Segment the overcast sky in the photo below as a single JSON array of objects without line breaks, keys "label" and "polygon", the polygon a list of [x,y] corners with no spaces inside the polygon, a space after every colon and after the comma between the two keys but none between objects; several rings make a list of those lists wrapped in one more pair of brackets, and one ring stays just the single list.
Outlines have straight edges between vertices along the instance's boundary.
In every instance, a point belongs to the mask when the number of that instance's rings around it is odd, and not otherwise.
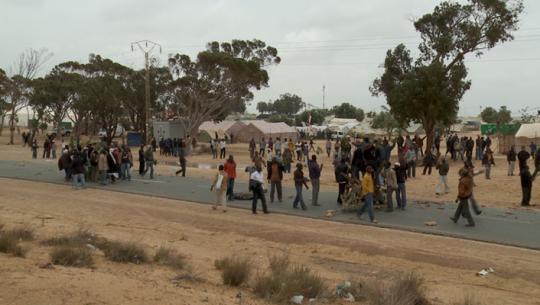
[{"label": "overcast sky", "polygon": [[[386,103],[384,99],[371,97],[368,88],[372,81],[382,73],[381,65],[386,50],[401,42],[415,49],[419,40],[411,21],[432,10],[439,1],[419,0],[373,0],[369,1],[349,0],[330,1],[300,0],[195,0],[191,1],[171,0],[0,0],[1,28],[0,67],[7,71],[22,50],[29,48],[47,48],[55,54],[42,72],[61,62],[72,60],[86,62],[89,53],[97,53],[134,68],[142,68],[144,56],[139,52],[131,52],[130,42],[144,39],[153,40],[163,45],[162,62],[172,53],[194,54],[203,49],[208,41],[228,41],[232,39],[261,39],[278,48],[282,61],[280,65],[270,68],[270,87],[257,92],[251,110],[258,101],[267,101],[287,92],[298,94],[307,102],[322,108],[322,85],[326,86],[326,107],[347,101],[366,110],[377,110]],[[469,75],[473,86],[462,101],[460,113],[464,115],[477,114],[482,107],[507,105],[516,112],[523,107],[539,107],[540,61],[540,0],[525,0],[525,9],[515,41],[497,47],[479,59],[472,57],[468,58]]]}]

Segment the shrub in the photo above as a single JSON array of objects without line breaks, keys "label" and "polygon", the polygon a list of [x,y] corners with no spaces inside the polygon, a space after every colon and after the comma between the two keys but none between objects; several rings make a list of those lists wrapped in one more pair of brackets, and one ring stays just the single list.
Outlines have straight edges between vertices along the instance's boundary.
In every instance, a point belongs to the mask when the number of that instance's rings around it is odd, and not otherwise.
[{"label": "shrub", "polygon": [[34,234],[33,230],[27,227],[18,227],[20,228],[15,228],[5,232],[6,233],[11,235],[15,237],[16,239],[24,241],[29,241],[34,239]]},{"label": "shrub", "polygon": [[26,257],[27,250],[19,245],[20,238],[17,234],[13,234],[12,231],[2,231],[0,234],[0,252],[7,253],[11,254],[18,257]]},{"label": "shrub", "polygon": [[90,250],[84,246],[65,246],[60,246],[52,250],[50,254],[51,260],[53,264],[66,266],[73,267],[93,267],[94,263]]},{"label": "shrub", "polygon": [[470,294],[466,294],[463,298],[462,300],[454,302],[453,304],[456,305],[481,305],[481,303],[477,298]]},{"label": "shrub", "polygon": [[82,229],[78,231],[64,236],[58,237],[54,237],[46,240],[41,243],[48,246],[79,246],[84,245],[88,243],[93,244],[97,243],[97,236],[87,230],[82,230]]},{"label": "shrub", "polygon": [[270,259],[270,274],[259,276],[255,282],[254,293],[263,298],[268,298],[276,302],[286,302],[295,295],[302,295],[306,298],[315,298],[319,296],[324,292],[325,288],[324,282],[320,276],[313,273],[309,267],[302,265],[291,266],[288,259],[284,257],[279,258],[275,257]]},{"label": "shrub", "polygon": [[236,257],[232,258],[228,257],[220,260],[216,260],[214,266],[215,264],[216,269],[220,270],[222,274],[223,283],[227,285],[234,286],[239,286],[248,280],[251,273],[251,269],[252,267],[250,261],[244,258],[240,258]]},{"label": "shrub", "polygon": [[428,305],[430,304],[424,294],[424,284],[423,279],[412,273],[398,278],[395,282],[390,285],[383,285],[381,284],[373,289],[370,297],[372,305]]},{"label": "shrub", "polygon": [[184,269],[187,264],[185,256],[177,253],[173,249],[162,247],[160,247],[157,251],[154,256],[154,262],[159,264],[168,266],[172,267],[176,269]]},{"label": "shrub", "polygon": [[132,242],[107,241],[101,242],[98,246],[104,253],[106,258],[111,261],[125,263],[132,263],[139,264],[146,263],[148,259],[147,255],[143,247],[139,245]]}]

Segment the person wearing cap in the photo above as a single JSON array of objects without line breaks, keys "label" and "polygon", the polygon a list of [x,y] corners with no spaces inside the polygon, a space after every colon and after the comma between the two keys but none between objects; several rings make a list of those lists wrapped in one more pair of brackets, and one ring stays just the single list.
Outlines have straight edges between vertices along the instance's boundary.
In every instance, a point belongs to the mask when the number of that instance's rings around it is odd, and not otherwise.
[{"label": "person wearing cap", "polygon": [[304,185],[308,190],[309,188],[306,182],[307,179],[304,176],[302,163],[297,163],[296,167],[297,167],[296,171],[294,173],[294,180],[296,192],[296,196],[293,202],[293,208],[297,209],[299,203],[301,206],[302,210],[307,210],[307,208],[304,202],[303,197],[302,191]]},{"label": "person wearing cap", "polygon": [[364,198],[363,204],[357,212],[357,217],[360,218],[367,208],[370,221],[373,223],[377,223],[374,217],[373,204],[373,195],[375,190],[375,186],[373,176],[373,169],[370,165],[366,167],[366,172],[363,177],[362,182],[362,194]]},{"label": "person wearing cap", "polygon": [[469,209],[469,200],[472,194],[473,188],[473,181],[472,176],[469,171],[466,167],[461,169],[459,173],[460,177],[458,188],[458,193],[457,200],[459,203],[454,215],[454,217],[449,217],[455,224],[462,215],[468,222],[467,226],[471,227],[475,226],[474,219],[473,219]]}]

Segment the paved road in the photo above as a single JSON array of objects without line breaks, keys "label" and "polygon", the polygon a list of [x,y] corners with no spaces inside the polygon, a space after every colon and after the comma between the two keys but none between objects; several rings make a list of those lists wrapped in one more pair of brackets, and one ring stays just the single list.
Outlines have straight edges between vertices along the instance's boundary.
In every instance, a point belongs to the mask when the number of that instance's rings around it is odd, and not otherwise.
[{"label": "paved road", "polygon": [[[391,214],[376,210],[376,218],[379,222],[378,226],[476,240],[510,245],[535,249],[540,249],[540,214],[534,211],[514,210],[491,208],[484,208],[482,215],[475,217],[477,226],[473,228],[464,227],[465,220],[461,220],[458,224],[452,223],[448,217],[452,215],[456,205],[452,203],[444,205],[411,202],[407,211],[396,211]],[[120,182],[113,185],[101,186],[94,184],[87,184],[88,187],[99,189],[161,197],[203,203],[213,203],[214,195],[209,191],[210,181],[203,179],[189,177],[159,176],[155,179],[151,180],[136,176],[131,182]],[[309,206],[311,195],[310,191],[304,192],[304,197],[309,207],[307,211],[292,209],[292,196],[295,191],[291,188],[284,188],[284,203],[269,204],[270,211],[280,213],[313,218],[318,218],[351,223],[367,224],[370,222],[358,220],[353,213],[337,213],[334,217],[326,218],[325,211],[336,209],[336,192],[321,192],[320,197],[321,208]],[[21,179],[53,183],[63,183],[63,173],[58,172],[55,162],[29,162],[4,161],[0,160],[0,177]],[[237,201],[231,202],[230,206],[242,208],[250,208],[251,201]],[[247,190],[247,183],[237,182],[235,189],[238,191]],[[434,227],[424,226],[426,221],[435,221],[438,225]]]}]

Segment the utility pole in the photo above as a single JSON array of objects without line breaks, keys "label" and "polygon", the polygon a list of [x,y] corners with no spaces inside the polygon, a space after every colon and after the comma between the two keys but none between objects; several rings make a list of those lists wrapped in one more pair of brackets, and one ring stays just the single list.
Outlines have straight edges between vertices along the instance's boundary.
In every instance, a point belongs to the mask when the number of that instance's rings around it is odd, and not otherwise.
[{"label": "utility pole", "polygon": [[157,45],[161,54],[162,50],[162,46],[160,44],[147,40],[140,40],[142,41],[132,42],[131,47],[132,53],[134,50],[134,46],[137,46],[141,52],[143,52],[145,56],[145,143],[150,145],[151,137],[151,127],[150,96],[150,79],[149,70],[150,66],[149,59],[149,55]]},{"label": "utility pole", "polygon": [[325,87],[326,89],[325,85],[322,86],[323,96],[323,110],[327,109],[325,107]]}]

